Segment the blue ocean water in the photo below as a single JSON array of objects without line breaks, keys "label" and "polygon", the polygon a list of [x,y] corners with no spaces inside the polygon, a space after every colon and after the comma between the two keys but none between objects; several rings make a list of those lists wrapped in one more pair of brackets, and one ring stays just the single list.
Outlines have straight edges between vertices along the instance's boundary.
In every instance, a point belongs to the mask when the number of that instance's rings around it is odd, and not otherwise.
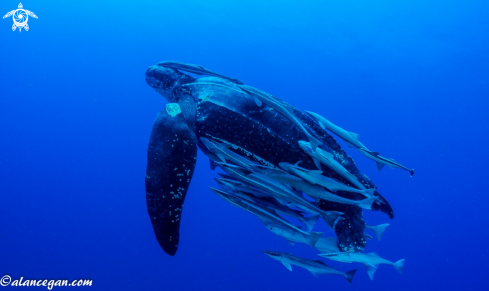
[{"label": "blue ocean water", "polygon": [[[0,276],[29,279],[93,279],[93,287],[78,287],[93,290],[434,290],[488,290],[486,281],[488,198],[486,191],[488,154],[489,104],[489,3],[485,1],[314,1],[310,0],[278,1],[176,1],[29,1],[21,3],[40,18],[29,18],[29,31],[11,31],[12,18],[0,20]],[[197,166],[184,207],[179,249],[175,257],[168,256],[158,245],[147,213],[144,184],[147,146],[152,123],[167,101],[145,83],[146,68],[165,59],[198,64],[278,96],[301,110],[312,110],[347,129],[360,134],[362,143],[416,170],[412,179],[407,172],[385,168],[379,174],[374,163],[341,143],[364,174],[369,176],[392,206],[396,215],[392,221],[384,213],[363,211],[370,224],[391,223],[380,242],[372,239],[366,249],[392,261],[407,260],[402,276],[390,266],[381,265],[371,282],[362,264],[326,263],[344,271],[359,268],[350,286],[339,276],[314,277],[307,271],[295,266],[292,273],[260,250],[288,252],[311,259],[320,259],[307,245],[292,246],[268,231],[255,217],[220,200],[207,187],[215,184],[206,156],[199,152]],[[1,1],[1,13],[17,9],[17,1]],[[324,222],[317,227],[327,232]]]}]

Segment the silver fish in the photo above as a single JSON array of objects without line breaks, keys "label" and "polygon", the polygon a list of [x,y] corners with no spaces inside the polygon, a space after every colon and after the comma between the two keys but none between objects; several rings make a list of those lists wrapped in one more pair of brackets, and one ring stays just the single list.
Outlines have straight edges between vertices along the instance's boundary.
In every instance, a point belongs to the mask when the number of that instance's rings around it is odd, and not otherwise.
[{"label": "silver fish", "polygon": [[340,164],[333,159],[331,154],[319,148],[313,151],[309,143],[304,141],[299,141],[298,143],[300,148],[307,154],[312,158],[317,168],[322,171],[321,164],[325,165],[354,185],[356,187],[361,190],[366,190],[365,186],[358,181],[357,177],[349,172]]},{"label": "silver fish", "polygon": [[291,224],[291,223],[269,210],[261,207],[255,203],[248,201],[240,199],[224,191],[210,187],[213,192],[222,199],[233,205],[242,209],[254,215],[263,223],[267,225],[272,224],[276,224],[288,229],[292,229],[297,232],[301,234],[311,247],[313,249],[316,243],[323,233],[321,232],[310,232],[304,231]]},{"label": "silver fish", "polygon": [[328,130],[336,135],[342,139],[346,143],[348,147],[359,148],[366,148],[359,140],[359,135],[355,133],[347,131],[340,127],[334,124],[318,114],[308,111],[304,111],[308,114],[314,119],[315,119],[322,128]]},{"label": "silver fish", "polygon": [[283,184],[262,174],[255,173],[246,169],[228,164],[218,163],[222,170],[231,176],[244,182],[268,192],[276,198],[294,203],[298,207],[313,214],[320,214],[329,227],[334,230],[334,226],[339,216],[343,214],[343,213],[335,211],[325,211],[312,204],[296,192],[289,186]]},{"label": "silver fish", "polygon": [[200,139],[205,146],[216,156],[218,157],[221,162],[225,163],[228,161],[239,166],[246,168],[256,163],[241,156],[228,149],[229,145],[222,143],[217,143],[210,140],[206,138],[201,137]]},{"label": "silver fish", "polygon": [[323,275],[341,275],[351,284],[354,275],[357,270],[352,270],[347,272],[343,272],[333,268],[327,265],[322,261],[318,260],[311,260],[298,257],[289,254],[272,251],[261,251],[263,252],[272,258],[279,261],[290,271],[292,271],[291,265],[295,265],[303,268],[309,271],[316,277]]},{"label": "silver fish", "polygon": [[321,252],[325,253],[326,252],[340,252],[339,247],[338,249],[337,238],[335,237],[321,237],[318,241],[315,246],[315,248]]},{"label": "silver fish", "polygon": [[380,156],[378,152],[373,152],[366,149],[359,149],[359,152],[365,156],[375,161],[377,165],[379,171],[384,167],[382,166],[386,165],[392,168],[399,168],[407,171],[410,173],[411,177],[414,175],[414,169],[410,169],[400,164],[393,159],[391,159]]},{"label": "silver fish", "polygon": [[342,139],[346,143],[348,147],[356,148],[361,153],[365,156],[373,160],[377,163],[377,167],[379,171],[381,170],[384,165],[388,165],[390,167],[403,169],[409,172],[413,176],[415,171],[406,167],[398,163],[394,160],[380,156],[378,152],[373,152],[367,149],[367,147],[360,142],[358,134],[347,131],[340,127],[332,123],[323,117],[313,112],[306,111],[311,117],[317,121],[322,128],[330,131]]},{"label": "silver fish", "polygon": [[398,272],[402,274],[403,269],[405,260],[402,259],[394,263],[384,259],[375,253],[374,252],[368,253],[360,253],[340,252],[335,253],[329,253],[319,254],[319,256],[327,258],[335,261],[347,263],[356,262],[364,264],[367,270],[367,273],[372,281],[374,274],[377,269],[379,264],[385,264],[392,265]]},{"label": "silver fish", "polygon": [[[309,243],[305,240],[304,240],[303,236],[297,233],[293,231],[295,230],[287,229],[279,225],[265,225],[271,232],[286,239],[292,246],[297,242],[307,244]],[[323,253],[328,252],[338,252],[340,251],[337,245],[336,237],[321,237],[316,243],[315,248]]]},{"label": "silver fish", "polygon": [[311,231],[319,218],[319,215],[315,215],[307,217],[304,217],[301,212],[282,205],[278,201],[271,197],[267,198],[259,198],[255,196],[248,193],[247,189],[240,190],[234,187],[222,179],[214,179],[219,183],[221,187],[226,190],[230,190],[229,193],[236,196],[241,199],[256,203],[257,204],[262,207],[272,209],[278,214],[288,216],[296,219],[302,222],[305,226],[307,231]]},{"label": "silver fish", "polygon": [[317,171],[308,171],[302,168],[286,163],[279,163],[280,167],[290,173],[308,182],[309,183],[295,183],[294,187],[300,190],[310,196],[317,199],[321,199],[342,204],[353,205],[370,210],[373,202],[374,202],[378,199],[372,196],[362,200],[352,200],[345,198],[339,196],[325,190],[323,187],[325,187],[332,191],[343,190],[347,188],[355,189],[339,183],[335,180],[328,178],[317,173]]}]

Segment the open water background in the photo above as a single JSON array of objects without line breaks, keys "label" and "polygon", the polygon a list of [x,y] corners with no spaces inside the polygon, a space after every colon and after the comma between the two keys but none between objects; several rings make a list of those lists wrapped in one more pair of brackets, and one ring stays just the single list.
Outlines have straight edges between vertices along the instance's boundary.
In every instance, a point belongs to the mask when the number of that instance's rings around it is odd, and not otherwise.
[{"label": "open water background", "polygon": [[[268,1],[48,1],[23,1],[24,8],[34,12],[40,19],[29,18],[30,31],[11,31],[12,18],[0,20],[0,274],[25,279],[93,279],[91,290],[483,290],[487,290],[488,220],[487,206],[489,105],[489,1],[357,1],[272,0]],[[342,270],[359,269],[350,287],[340,276],[315,277],[298,266],[291,272],[259,250],[284,251],[312,259],[319,259],[307,245],[291,246],[265,229],[257,219],[217,198],[207,187],[215,184],[205,156],[199,151],[197,167],[184,208],[179,249],[176,257],[167,256],[157,244],[146,209],[144,183],[147,144],[154,117],[168,102],[145,84],[144,73],[147,67],[163,60],[175,60],[202,65],[278,96],[301,110],[313,110],[344,128],[360,134],[363,144],[416,170],[412,179],[407,172],[386,168],[378,173],[374,162],[347,148],[361,170],[373,180],[396,211],[394,220],[379,212],[365,212],[369,224],[391,223],[380,242],[372,240],[366,248],[390,260],[407,259],[402,276],[390,266],[381,265],[371,282],[362,265],[325,262]],[[1,1],[2,14],[17,8],[16,1]],[[330,234],[323,223],[316,228]]]}]

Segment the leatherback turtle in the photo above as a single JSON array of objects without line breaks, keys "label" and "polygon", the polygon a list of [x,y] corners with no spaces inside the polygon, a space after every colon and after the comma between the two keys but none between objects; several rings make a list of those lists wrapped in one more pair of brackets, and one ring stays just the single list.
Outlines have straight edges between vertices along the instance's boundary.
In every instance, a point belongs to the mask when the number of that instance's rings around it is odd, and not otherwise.
[{"label": "leatherback turtle", "polygon": [[[224,159],[209,150],[204,141],[225,145],[228,150],[257,164],[279,169],[284,163],[295,164],[302,160],[301,167],[307,169],[316,169],[317,164],[301,146],[308,140],[311,146],[329,154],[360,182],[366,189],[377,189],[370,179],[359,171],[354,162],[340,146],[313,118],[279,99],[249,86],[238,80],[224,76],[200,66],[171,61],[165,61],[149,67],[146,73],[146,83],[170,102],[157,116],[154,122],[148,147],[148,160],[145,182],[148,211],[157,240],[165,252],[172,256],[176,253],[179,243],[179,229],[185,197],[189,187],[197,160],[197,147],[210,158],[212,170]],[[338,245],[342,251],[362,251],[366,244],[365,224],[361,207],[354,205],[347,205],[319,199],[314,206],[326,211],[337,211],[342,213],[341,219],[335,221],[334,230],[338,240]],[[380,210],[393,219],[394,213],[388,202],[375,190],[376,202],[371,205],[371,210]],[[321,175],[335,179],[345,185],[352,186],[351,180],[324,166]],[[362,194],[338,190],[335,194],[341,197],[353,200],[363,200]],[[206,76],[198,78],[183,72],[187,72]],[[287,110],[277,110],[277,106]]]}]

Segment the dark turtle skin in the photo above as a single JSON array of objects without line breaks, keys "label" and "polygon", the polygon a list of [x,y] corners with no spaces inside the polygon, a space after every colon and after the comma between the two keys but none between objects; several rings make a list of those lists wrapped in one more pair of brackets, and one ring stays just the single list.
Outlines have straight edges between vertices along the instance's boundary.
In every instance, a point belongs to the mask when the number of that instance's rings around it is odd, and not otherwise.
[{"label": "dark turtle skin", "polygon": [[[146,73],[146,82],[171,103],[178,103],[182,113],[172,116],[166,108],[158,114],[153,126],[148,151],[148,160],[146,180],[146,195],[148,210],[157,239],[163,250],[172,256],[176,253],[179,241],[179,228],[183,204],[195,166],[197,146],[210,158],[215,159],[198,138],[204,137],[215,142],[231,145],[230,149],[236,153],[267,166],[278,167],[280,162],[296,163],[302,160],[301,167],[312,170],[317,169],[312,159],[301,150],[297,141],[307,141],[306,135],[290,120],[274,109],[266,105],[258,106],[252,98],[237,86],[240,82],[234,82],[232,78],[208,77],[195,78],[170,67],[156,65],[150,67]],[[340,204],[322,200],[317,205],[324,210],[333,210],[343,212],[343,220],[339,220],[335,228],[340,250],[359,252],[366,246],[365,227],[362,209],[356,206]],[[309,132],[323,143],[320,148],[333,154],[339,162],[367,188],[376,188],[369,178],[360,172],[354,162],[333,138],[306,114],[282,101],[283,105],[289,108]],[[380,210],[393,219],[394,213],[388,202],[376,191],[374,195],[379,197],[380,203],[372,204],[372,210]],[[336,179],[346,185],[353,186],[339,175],[324,166],[322,175]],[[336,195],[353,200],[365,199],[361,194],[338,191]]]}]

